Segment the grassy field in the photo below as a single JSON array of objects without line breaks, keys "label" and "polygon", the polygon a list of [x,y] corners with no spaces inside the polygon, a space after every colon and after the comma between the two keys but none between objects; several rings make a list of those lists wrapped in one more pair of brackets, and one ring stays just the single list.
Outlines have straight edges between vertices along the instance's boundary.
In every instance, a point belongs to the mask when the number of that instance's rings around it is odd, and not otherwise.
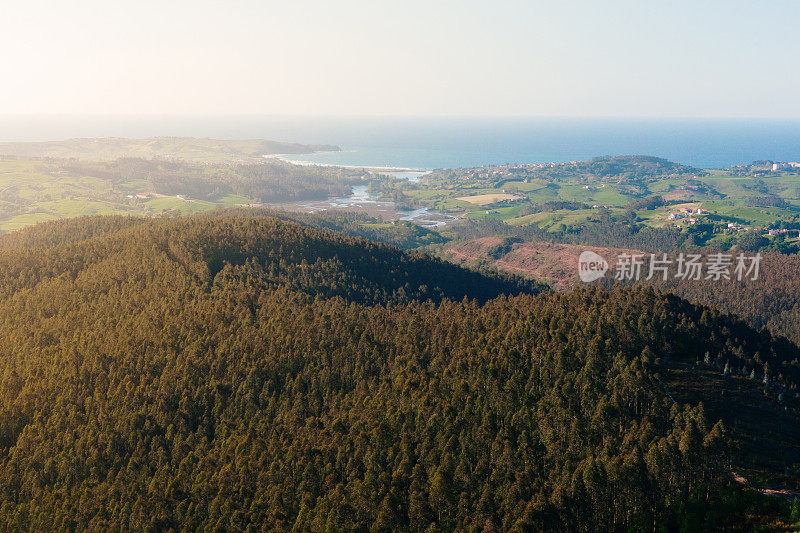
[{"label": "grassy field", "polygon": [[548,183],[547,181],[540,179],[533,179],[528,182],[520,181],[507,181],[503,186],[504,188],[509,189],[516,189],[523,192],[532,192],[546,187]]},{"label": "grassy field", "polygon": [[226,207],[250,203],[254,201],[239,195],[227,195],[214,202],[179,198],[175,196],[161,196],[150,199],[128,198],[139,193],[149,193],[147,181],[142,179],[119,182],[86,176],[65,175],[57,163],[26,160],[0,160],[0,231],[5,232],[14,230],[43,221],[79,216],[103,214],[156,215],[167,213],[180,214],[191,214],[221,206]]},{"label": "grassy field", "polygon": [[581,209],[577,210],[560,210],[543,212],[520,216],[506,220],[509,225],[516,226],[535,223],[544,228],[554,230],[559,228],[562,224],[566,227],[573,226],[585,223],[590,217],[597,214],[597,210],[593,209]]},{"label": "grassy field", "polygon": [[[422,205],[432,210],[466,218],[503,220],[512,225],[536,224],[553,231],[582,225],[599,212],[594,206],[606,206],[614,216],[622,216],[643,199],[654,196],[685,201],[652,209],[636,208],[638,221],[653,227],[688,226],[688,220],[670,221],[668,215],[683,208],[705,208],[711,215],[698,217],[701,221],[711,221],[723,227],[730,221],[751,227],[764,226],[779,221],[794,222],[800,220],[800,177],[796,174],[774,174],[762,178],[732,175],[729,171],[709,170],[707,175],[691,177],[670,175],[653,179],[589,179],[580,176],[554,179],[531,178],[502,180],[459,179],[393,183],[412,205]],[[123,214],[140,215],[191,214],[210,209],[257,203],[253,199],[235,194],[216,196],[212,202],[169,191],[171,195],[155,195],[147,179],[106,179],[76,174],[57,161],[0,158],[0,231],[9,231],[44,220],[94,214]],[[152,156],[156,154],[178,154],[182,157],[210,162],[276,147],[266,141],[218,141],[203,139],[159,138],[142,140],[103,139],[14,145],[18,149],[58,155],[77,154],[91,149],[95,158],[123,155]],[[754,198],[786,201],[781,207],[752,207],[744,204]],[[210,167],[203,166],[203,172],[211,173]],[[143,193],[151,194],[144,198],[136,198]]]},{"label": "grassy field", "polygon": [[159,197],[146,202],[146,205],[152,213],[169,212],[178,212],[182,215],[188,215],[212,209],[218,204],[197,200],[186,200],[175,197]]},{"label": "grassy field", "polygon": [[[719,224],[733,222],[752,227],[762,226],[782,220],[793,221],[800,219],[800,177],[796,174],[776,174],[761,178],[733,175],[731,171],[712,169],[706,175],[690,176],[665,176],[654,179],[624,180],[588,180],[584,178],[550,180],[534,178],[523,180],[502,180],[494,187],[485,186],[487,180],[471,179],[430,180],[426,185],[410,185],[403,191],[414,200],[434,210],[444,211],[475,219],[487,218],[504,220],[513,225],[535,223],[546,228],[567,227],[582,224],[597,211],[581,209],[579,204],[566,209],[545,206],[555,202],[570,202],[592,206],[603,206],[622,213],[644,198],[660,196],[670,201],[670,205],[654,209],[635,209],[640,221],[654,227],[691,225],[687,219],[668,221],[669,214],[684,208],[705,209],[713,215],[706,218]],[[744,205],[747,199],[778,198],[789,203],[782,207],[753,207]],[[503,201],[508,195],[521,197],[512,207]],[[546,212],[526,213],[527,207],[544,206]],[[705,216],[696,216],[701,222]]]},{"label": "grassy field", "polygon": [[506,220],[520,215],[524,207],[519,205],[517,206],[512,206],[504,207],[488,210],[473,210],[466,213],[464,217],[475,219],[493,219]]},{"label": "grassy field", "polygon": [[768,207],[747,207],[734,202],[729,201],[727,202],[709,202],[703,203],[703,206],[711,212],[720,216],[727,220],[752,225],[764,225],[781,219],[788,220],[800,213],[800,208],[793,206],[788,208]]}]

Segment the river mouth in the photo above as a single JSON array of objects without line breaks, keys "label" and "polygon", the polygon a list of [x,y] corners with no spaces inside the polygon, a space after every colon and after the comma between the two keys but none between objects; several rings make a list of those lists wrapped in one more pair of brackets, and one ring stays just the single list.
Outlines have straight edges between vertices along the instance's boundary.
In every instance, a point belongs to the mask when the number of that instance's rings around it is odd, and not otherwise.
[{"label": "river mouth", "polygon": [[287,211],[302,212],[311,214],[327,211],[338,211],[361,212],[385,222],[399,221],[409,221],[420,226],[428,228],[440,227],[458,218],[454,216],[431,211],[426,208],[407,210],[402,209],[393,201],[380,200],[370,193],[366,185],[352,186],[352,195],[345,197],[331,197],[326,200],[289,202],[269,205]]}]

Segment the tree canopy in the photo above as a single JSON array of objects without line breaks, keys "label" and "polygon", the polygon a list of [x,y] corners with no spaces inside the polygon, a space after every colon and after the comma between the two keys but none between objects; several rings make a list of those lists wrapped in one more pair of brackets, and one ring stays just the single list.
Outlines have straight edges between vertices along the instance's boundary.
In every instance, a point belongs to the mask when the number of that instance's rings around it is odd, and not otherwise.
[{"label": "tree canopy", "polygon": [[798,350],[727,316],[648,289],[584,290],[561,296],[520,280],[484,276],[423,256],[407,255],[392,247],[272,218],[239,216],[207,216],[184,219],[87,218],[58,222],[0,238],[0,528],[136,530],[202,529],[239,531],[434,530],[610,530],[717,527],[732,517],[714,513],[731,483],[728,429],[698,405],[675,403],[659,373],[672,362],[700,362],[706,352],[725,355],[735,367],[768,363],[775,387],[796,392]]}]

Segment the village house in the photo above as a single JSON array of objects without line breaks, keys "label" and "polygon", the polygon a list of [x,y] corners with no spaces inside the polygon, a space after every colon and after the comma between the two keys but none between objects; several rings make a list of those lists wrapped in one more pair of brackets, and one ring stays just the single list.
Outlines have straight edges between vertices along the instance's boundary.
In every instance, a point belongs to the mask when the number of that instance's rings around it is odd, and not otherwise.
[{"label": "village house", "polygon": [[785,163],[774,163],[772,167],[773,173],[781,170],[790,169],[800,169],[800,162],[787,162]]}]

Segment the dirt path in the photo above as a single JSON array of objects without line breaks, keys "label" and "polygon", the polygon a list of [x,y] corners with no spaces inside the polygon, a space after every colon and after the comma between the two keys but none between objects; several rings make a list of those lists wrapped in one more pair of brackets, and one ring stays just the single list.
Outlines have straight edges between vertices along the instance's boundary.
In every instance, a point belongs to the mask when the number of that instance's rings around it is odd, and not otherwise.
[{"label": "dirt path", "polygon": [[[800,491],[782,488],[780,489],[764,488],[760,488],[749,486],[752,488],[758,492],[765,495],[779,497],[787,500],[791,500],[800,497]],[[750,486],[746,478],[732,470],[732,475],[734,480],[741,485]]]}]

